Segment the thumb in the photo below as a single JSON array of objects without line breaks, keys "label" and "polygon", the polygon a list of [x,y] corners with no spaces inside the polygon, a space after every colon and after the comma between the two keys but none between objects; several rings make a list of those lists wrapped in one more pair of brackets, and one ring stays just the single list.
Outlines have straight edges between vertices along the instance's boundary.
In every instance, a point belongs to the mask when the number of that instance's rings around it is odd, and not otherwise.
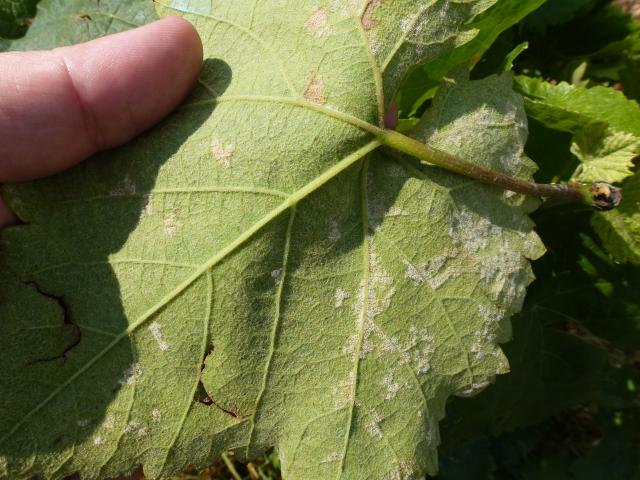
[{"label": "thumb", "polygon": [[178,17],[170,17],[143,27],[77,45],[44,52],[12,52],[0,54],[0,182],[20,181],[41,177],[66,169],[98,151],[123,144],[154,124],[175,108],[191,89],[202,65],[202,47],[198,34],[190,23]]}]

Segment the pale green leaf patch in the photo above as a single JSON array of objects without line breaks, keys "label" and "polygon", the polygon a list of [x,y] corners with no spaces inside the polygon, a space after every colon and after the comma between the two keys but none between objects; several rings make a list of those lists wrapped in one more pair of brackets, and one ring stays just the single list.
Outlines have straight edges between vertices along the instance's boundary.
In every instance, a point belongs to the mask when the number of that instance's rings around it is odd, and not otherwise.
[{"label": "pale green leaf patch", "polygon": [[524,76],[515,76],[515,87],[525,98],[525,103],[528,114],[550,128],[575,133],[580,130],[588,124],[596,122],[605,123],[615,131],[626,132],[640,138],[640,108],[635,101],[627,99],[622,92],[615,91],[611,88],[597,86],[589,88],[574,86],[564,82],[555,85],[538,78],[531,78]]},{"label": "pale green leaf patch", "polygon": [[603,181],[611,183],[617,183],[622,181],[633,174],[633,161],[640,153],[640,139],[631,134],[622,132],[610,132],[606,125],[600,124],[592,124],[575,135],[571,152],[582,162],[574,176],[575,180],[583,182]]}]

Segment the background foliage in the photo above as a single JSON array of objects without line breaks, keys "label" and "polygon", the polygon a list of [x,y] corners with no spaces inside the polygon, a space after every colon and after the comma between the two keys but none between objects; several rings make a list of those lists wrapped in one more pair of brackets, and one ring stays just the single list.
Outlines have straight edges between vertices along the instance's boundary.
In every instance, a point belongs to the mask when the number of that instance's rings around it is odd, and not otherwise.
[{"label": "background foliage", "polygon": [[[489,33],[475,40],[491,47],[481,58],[470,57],[464,50],[458,52],[460,62],[474,61],[473,77],[479,79],[513,66],[517,90],[525,96],[530,130],[526,153],[539,164],[538,181],[567,180],[605,174],[625,185],[625,202],[620,210],[605,214],[568,209],[560,205],[546,205],[533,216],[549,253],[533,265],[537,279],[530,288],[523,312],[513,319],[514,340],[504,347],[513,372],[497,378],[496,384],[474,398],[450,400],[442,429],[441,470],[438,479],[610,478],[615,479],[640,479],[640,338],[640,179],[634,160],[640,135],[640,115],[635,100],[640,100],[640,23],[632,16],[640,10],[636,1],[552,0],[531,2],[531,14],[496,38]],[[410,128],[430,105],[439,85],[439,73],[453,66],[433,64],[415,71],[399,95],[400,128]],[[185,473],[184,478],[278,478],[278,459],[273,453],[249,465],[240,464],[227,457],[209,470]],[[0,48],[25,32],[35,12],[35,2],[0,0]],[[510,0],[502,0],[496,8],[509,9]]]}]

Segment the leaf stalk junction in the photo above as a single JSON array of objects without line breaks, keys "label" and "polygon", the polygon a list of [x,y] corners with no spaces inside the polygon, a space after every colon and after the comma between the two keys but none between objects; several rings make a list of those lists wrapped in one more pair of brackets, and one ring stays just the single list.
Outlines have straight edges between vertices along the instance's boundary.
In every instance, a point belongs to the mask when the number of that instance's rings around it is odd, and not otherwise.
[{"label": "leaf stalk junction", "polygon": [[555,199],[568,203],[574,203],[588,206],[600,211],[610,210],[617,207],[622,199],[622,189],[605,182],[556,184],[542,184],[528,181],[506,175],[473,163],[430,146],[393,130],[382,129],[375,132],[382,144],[414,157],[424,163],[434,165],[473,179],[483,183],[530,196]]}]

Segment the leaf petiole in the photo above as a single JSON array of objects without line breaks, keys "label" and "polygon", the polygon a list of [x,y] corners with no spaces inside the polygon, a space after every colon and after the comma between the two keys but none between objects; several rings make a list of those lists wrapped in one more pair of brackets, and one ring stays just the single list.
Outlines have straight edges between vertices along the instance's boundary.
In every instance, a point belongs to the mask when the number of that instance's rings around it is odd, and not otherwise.
[{"label": "leaf petiole", "polygon": [[377,135],[382,144],[414,157],[428,164],[435,165],[486,184],[534,197],[558,199],[566,202],[586,205],[601,211],[611,210],[619,205],[622,199],[622,189],[611,185],[605,182],[595,182],[591,184],[576,183],[562,184],[541,184],[524,180],[506,175],[462,159],[430,146],[393,130],[380,129]]}]

